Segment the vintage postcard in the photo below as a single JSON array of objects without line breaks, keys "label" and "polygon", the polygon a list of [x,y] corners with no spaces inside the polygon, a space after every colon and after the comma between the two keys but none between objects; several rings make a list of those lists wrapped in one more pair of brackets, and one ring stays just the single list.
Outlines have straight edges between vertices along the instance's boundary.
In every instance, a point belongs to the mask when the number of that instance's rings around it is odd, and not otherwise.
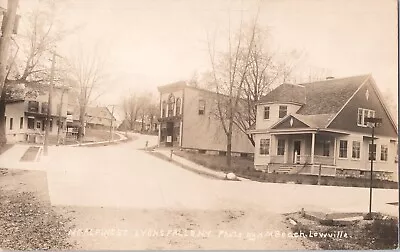
[{"label": "vintage postcard", "polygon": [[398,249],[399,198],[398,178],[398,2],[393,0],[57,0],[0,0],[0,250],[209,250],[213,249],[266,250],[339,250]]}]

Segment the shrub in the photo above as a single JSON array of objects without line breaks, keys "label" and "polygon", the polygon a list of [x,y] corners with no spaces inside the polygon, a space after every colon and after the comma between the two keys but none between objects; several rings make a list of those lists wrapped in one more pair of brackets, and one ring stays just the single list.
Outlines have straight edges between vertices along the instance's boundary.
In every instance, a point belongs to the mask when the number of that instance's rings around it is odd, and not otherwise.
[{"label": "shrub", "polygon": [[376,219],[372,223],[365,226],[366,238],[365,240],[371,242],[368,245],[370,249],[374,249],[378,250],[383,249],[396,249],[398,242],[398,219],[388,219],[384,220]]}]

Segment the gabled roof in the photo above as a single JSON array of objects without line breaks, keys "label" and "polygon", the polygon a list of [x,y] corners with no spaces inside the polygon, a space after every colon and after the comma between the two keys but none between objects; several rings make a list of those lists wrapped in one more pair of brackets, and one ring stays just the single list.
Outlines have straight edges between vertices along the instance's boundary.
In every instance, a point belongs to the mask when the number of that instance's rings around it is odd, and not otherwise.
[{"label": "gabled roof", "polygon": [[335,114],[325,114],[311,115],[293,114],[293,118],[294,117],[307,125],[312,128],[325,128],[330,121],[334,118]]},{"label": "gabled roof", "polygon": [[362,75],[358,76],[336,79],[332,79],[316,82],[300,84],[300,85],[305,87],[306,97],[306,102],[297,112],[297,114],[309,115],[326,114],[336,114],[346,103],[358,89],[371,75]]},{"label": "gabled roof", "polygon": [[[88,107],[87,106],[86,111],[87,116],[93,117],[97,117],[109,119],[111,116],[112,115],[110,111],[107,107]],[[115,120],[115,117],[112,119]]]},{"label": "gabled roof", "polygon": [[306,94],[304,86],[292,84],[286,84],[286,83],[281,85],[274,89],[266,95],[264,97],[260,98],[259,102],[264,103],[264,102],[279,103],[292,103],[305,104],[306,102]]},{"label": "gabled roof", "polygon": [[288,117],[293,117],[312,128],[326,128],[339,112],[362,85],[366,82],[370,75],[363,75],[337,79],[330,79],[322,81],[301,84],[297,85],[283,84],[272,91],[261,99],[259,101],[268,102],[286,103],[291,102],[303,103],[301,107],[295,114],[291,114],[284,118],[283,118],[270,128],[275,127],[287,120]]}]

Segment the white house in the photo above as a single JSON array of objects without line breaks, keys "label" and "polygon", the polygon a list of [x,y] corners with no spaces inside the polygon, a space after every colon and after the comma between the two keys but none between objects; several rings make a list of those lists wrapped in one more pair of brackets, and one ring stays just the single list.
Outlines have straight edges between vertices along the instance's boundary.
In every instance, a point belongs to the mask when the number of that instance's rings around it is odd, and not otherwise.
[{"label": "white house", "polygon": [[370,159],[369,154],[371,146],[371,126],[364,119],[368,117],[377,117],[382,118],[382,123],[375,128],[375,148],[374,175],[378,177],[391,178],[397,178],[397,150],[398,136],[397,125],[390,114],[379,90],[371,75],[358,76],[338,79],[329,79],[322,81],[297,85],[291,84],[282,84],[262,98],[257,105],[257,113],[255,129],[248,131],[253,134],[256,141],[254,163],[256,169],[274,172],[312,174],[319,174],[331,176],[347,176],[366,177],[370,176]]}]

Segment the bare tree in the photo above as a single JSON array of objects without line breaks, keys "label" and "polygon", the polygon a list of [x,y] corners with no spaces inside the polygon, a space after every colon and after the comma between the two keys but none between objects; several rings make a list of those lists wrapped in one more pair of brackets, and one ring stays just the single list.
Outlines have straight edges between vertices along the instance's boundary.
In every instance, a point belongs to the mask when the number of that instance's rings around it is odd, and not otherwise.
[{"label": "bare tree", "polygon": [[96,46],[93,50],[85,50],[81,47],[76,55],[69,60],[70,66],[70,77],[73,83],[73,88],[78,94],[79,118],[78,141],[82,141],[84,134],[87,108],[90,103],[94,101],[104,93],[101,90],[105,81],[106,76],[105,71],[105,59]]},{"label": "bare tree", "polygon": [[212,67],[213,84],[216,94],[216,109],[215,114],[221,123],[224,132],[226,136],[226,160],[228,169],[231,170],[232,143],[235,121],[235,114],[239,112],[240,103],[246,79],[246,75],[250,66],[251,52],[255,38],[257,18],[250,29],[250,36],[246,39],[243,30],[243,23],[241,23],[235,40],[232,37],[231,32],[229,29],[228,40],[228,45],[227,52],[222,53],[220,57],[216,57],[215,41],[213,44],[208,38],[209,55]]},{"label": "bare tree", "polygon": [[[51,50],[53,50],[55,46],[65,36],[66,31],[61,28],[56,18],[58,13],[58,6],[52,1],[42,1],[37,8],[26,14],[27,23],[26,28],[15,38],[11,44],[11,50],[15,51],[13,57],[9,59],[9,64],[4,83],[1,89],[0,100],[0,145],[6,144],[5,127],[5,113],[6,101],[24,96],[26,92],[25,88],[27,87],[34,91],[27,95],[34,95],[39,93],[49,84],[50,66],[49,62]],[[55,83],[62,81],[56,72]]]},{"label": "bare tree", "polygon": [[[294,51],[290,53],[291,58],[282,57],[277,50],[271,49],[266,46],[267,37],[267,33],[259,27],[255,27],[254,34],[249,34],[248,39],[254,38],[251,45],[249,58],[248,61],[248,68],[244,75],[244,84],[241,99],[238,104],[237,112],[234,116],[234,124],[246,135],[254,147],[255,143],[252,134],[248,134],[248,130],[255,124],[257,109],[255,105],[260,99],[275,87],[283,82],[287,81],[291,77],[296,61],[299,58],[298,54]],[[251,41],[246,41],[250,45]]]},{"label": "bare tree", "polygon": [[123,99],[123,106],[125,117],[124,119],[125,125],[123,125],[131,130],[136,130],[135,123],[139,117],[141,121],[140,130],[145,131],[146,122],[148,122],[152,125],[156,116],[158,115],[158,108],[157,101],[154,100],[154,95],[149,92],[132,92]]}]

